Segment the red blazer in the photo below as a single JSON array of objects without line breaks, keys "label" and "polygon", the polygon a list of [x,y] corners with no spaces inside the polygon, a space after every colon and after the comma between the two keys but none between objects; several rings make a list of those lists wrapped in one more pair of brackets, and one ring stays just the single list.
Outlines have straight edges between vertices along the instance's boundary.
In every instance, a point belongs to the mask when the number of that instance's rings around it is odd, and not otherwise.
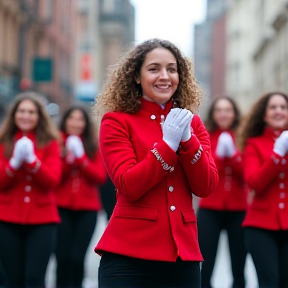
[{"label": "red blazer", "polygon": [[192,192],[200,197],[207,197],[214,189],[218,180],[217,170],[211,155],[209,137],[199,117],[195,114],[192,124],[195,133],[188,142],[183,143],[177,155],[162,139],[161,115],[167,115],[172,106],[171,102],[167,103],[164,111],[157,103],[142,100],[142,107],[140,111],[134,114],[112,112],[105,114],[102,120],[100,131],[100,148],[107,170],[117,189],[117,202],[112,216],[101,239],[95,248],[96,252],[100,254],[106,251],[143,259],[173,261],[179,256],[184,260],[203,261],[198,244],[196,219],[192,204]]},{"label": "red blazer", "polygon": [[[238,150],[234,157],[230,158],[219,158],[216,154],[216,150],[219,136],[223,131],[219,129],[211,133],[210,132],[210,136],[212,155],[215,161],[218,170],[219,176],[219,182],[216,188],[212,194],[208,197],[200,200],[199,207],[201,208],[224,211],[245,211],[247,207],[247,186],[244,180],[243,164],[241,155]],[[232,131],[225,131],[229,132],[233,139],[235,138]]]},{"label": "red blazer", "polygon": [[[9,160],[4,155],[4,145],[0,144],[0,220],[3,221],[21,224],[32,224],[59,223],[59,218],[55,199],[54,190],[60,181],[61,175],[61,169],[60,148],[56,140],[51,141],[50,143],[42,148],[35,147],[35,134],[31,134],[26,136],[34,142],[34,147],[38,160],[31,164],[24,164],[16,172],[9,164]],[[22,137],[22,132],[16,134],[16,140]]]},{"label": "red blazer", "polygon": [[249,204],[247,213],[243,223],[243,227],[254,227],[272,230],[288,229],[288,156],[282,157],[273,152],[273,148],[275,140],[280,134],[280,132],[266,128],[261,136],[255,137],[248,139],[244,152],[244,169],[246,182],[254,191],[254,197],[250,206]]},{"label": "red blazer", "polygon": [[[105,183],[106,179],[106,172],[99,152],[97,152],[93,160],[89,159],[85,153],[82,158],[78,159],[72,164],[67,163],[64,157],[62,157],[62,177],[60,185],[57,187],[56,194],[57,205],[60,207],[73,210],[88,210],[97,211],[101,209],[101,203],[98,188],[97,186]],[[63,134],[64,138],[64,144],[66,141],[67,135]]]}]

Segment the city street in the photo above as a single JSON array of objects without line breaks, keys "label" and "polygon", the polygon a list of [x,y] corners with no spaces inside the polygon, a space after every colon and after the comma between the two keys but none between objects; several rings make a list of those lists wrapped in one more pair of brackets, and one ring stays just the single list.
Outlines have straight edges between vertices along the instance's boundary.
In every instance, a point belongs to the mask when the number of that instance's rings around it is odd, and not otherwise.
[{"label": "city street", "polygon": [[[230,288],[232,279],[230,268],[230,264],[229,255],[227,249],[228,248],[226,234],[222,233],[220,240],[219,252],[217,256],[216,262],[216,266],[213,273],[212,282],[215,288]],[[90,244],[89,251],[86,257],[86,274],[84,282],[84,288],[97,288],[97,273],[100,257],[94,253],[93,249],[95,245],[102,233],[105,228],[106,222],[105,214],[100,212],[99,216],[97,226],[92,240]],[[247,283],[246,288],[257,288],[257,281],[253,264],[249,255],[246,263],[246,275]],[[47,287],[50,288],[56,287],[54,285],[54,272],[55,266],[54,259],[51,259],[48,270],[47,275]]]}]

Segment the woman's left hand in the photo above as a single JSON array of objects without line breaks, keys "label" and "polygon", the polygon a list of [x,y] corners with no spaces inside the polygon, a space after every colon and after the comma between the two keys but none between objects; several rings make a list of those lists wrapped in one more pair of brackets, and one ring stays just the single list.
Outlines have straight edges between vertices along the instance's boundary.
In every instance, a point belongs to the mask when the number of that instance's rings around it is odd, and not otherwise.
[{"label": "woman's left hand", "polygon": [[26,163],[30,164],[36,161],[37,157],[36,157],[34,149],[34,145],[32,141],[28,138],[25,136],[23,137],[22,138],[23,148],[24,156],[25,154],[24,159]]},{"label": "woman's left hand", "polygon": [[192,131],[190,130],[192,129],[191,125],[192,119],[193,121],[194,114],[190,111],[186,109],[183,110],[186,110],[190,117],[189,118],[187,121],[187,123],[182,135],[181,142],[188,142],[186,141],[190,140]]}]

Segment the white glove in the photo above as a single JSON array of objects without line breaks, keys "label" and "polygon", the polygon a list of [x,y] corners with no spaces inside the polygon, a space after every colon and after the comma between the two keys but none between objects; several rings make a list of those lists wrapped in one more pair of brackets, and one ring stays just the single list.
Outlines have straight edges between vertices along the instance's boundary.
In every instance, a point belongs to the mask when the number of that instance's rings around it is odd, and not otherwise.
[{"label": "white glove", "polygon": [[25,136],[21,138],[23,147],[24,159],[26,163],[30,164],[34,162],[37,158],[35,154],[34,148],[34,144],[33,143],[30,139]]},{"label": "white glove", "polygon": [[288,131],[286,130],[287,131],[283,131],[279,137],[275,141],[273,150],[274,152],[282,157],[287,153],[288,149]]},{"label": "white glove", "polygon": [[[191,115],[191,119],[187,124],[185,127],[181,140],[183,142],[187,142],[191,137],[191,123],[193,119],[194,115],[191,111],[187,110],[189,115],[190,113]],[[185,108],[184,110],[186,110]]]},{"label": "white glove", "polygon": [[230,158],[234,156],[236,152],[236,148],[232,137],[228,132],[222,132],[219,137],[218,140],[216,151],[216,155],[221,158],[225,158],[226,157]]},{"label": "white glove", "polygon": [[9,161],[10,166],[15,170],[18,170],[22,164],[24,160],[25,154],[24,155],[23,150],[22,139],[20,139],[14,144],[13,154]]},{"label": "white glove", "polygon": [[162,127],[163,133],[163,139],[172,150],[177,151],[180,142],[185,128],[190,123],[193,116],[191,112],[186,109],[176,108],[174,108],[169,112],[164,123]]},{"label": "white glove", "polygon": [[68,151],[72,151],[76,158],[81,158],[84,154],[84,148],[83,144],[81,140],[78,136],[72,135],[70,135],[67,139],[66,143],[66,147]]}]

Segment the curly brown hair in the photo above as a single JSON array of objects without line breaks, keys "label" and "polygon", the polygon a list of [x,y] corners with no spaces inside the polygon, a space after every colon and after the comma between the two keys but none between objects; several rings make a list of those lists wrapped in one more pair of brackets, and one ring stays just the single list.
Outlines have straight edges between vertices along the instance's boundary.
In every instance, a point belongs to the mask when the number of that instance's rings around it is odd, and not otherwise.
[{"label": "curly brown hair", "polygon": [[164,48],[170,51],[174,56],[176,58],[179,77],[179,84],[173,96],[173,100],[182,108],[190,109],[194,114],[198,109],[203,93],[198,85],[194,76],[194,71],[193,66],[190,60],[182,55],[181,51],[173,44],[167,40],[153,39],[144,42],[136,46],[133,50],[129,52],[127,56],[122,58],[118,64],[110,67],[110,74],[107,81],[98,97],[96,99],[95,112],[101,115],[110,111],[119,111],[133,114],[140,110],[141,106],[142,89],[141,84],[137,84],[135,79],[140,76],[140,70],[147,54],[156,48]]},{"label": "curly brown hair", "polygon": [[28,92],[23,92],[17,95],[8,113],[7,114],[1,127],[0,136],[0,143],[3,143],[5,146],[5,156],[9,159],[12,155],[14,144],[14,136],[18,129],[15,123],[15,114],[17,110],[20,103],[25,100],[30,100],[36,106],[39,117],[39,119],[35,130],[36,142],[37,147],[42,147],[48,144],[51,140],[55,139],[59,141],[59,133],[57,129],[52,122],[42,103],[38,93],[30,91]]},{"label": "curly brown hair", "polygon": [[214,119],[214,113],[215,107],[219,100],[224,100],[222,99],[229,101],[233,108],[234,114],[234,119],[231,127],[230,128],[235,131],[239,127],[241,119],[241,114],[237,104],[236,104],[235,100],[228,96],[226,96],[222,95],[224,96],[219,96],[215,97],[215,98],[211,104],[207,114],[207,118],[205,122],[205,126],[208,132],[210,132],[210,133],[214,131],[218,128],[218,126]]},{"label": "curly brown hair", "polygon": [[288,105],[288,95],[282,92],[269,92],[260,97],[252,107],[250,111],[246,117],[242,127],[241,128],[241,138],[240,145],[242,150],[244,149],[246,145],[247,139],[258,136],[262,135],[266,124],[264,120],[265,115],[268,104],[271,97],[275,95],[279,95],[283,96]]}]

